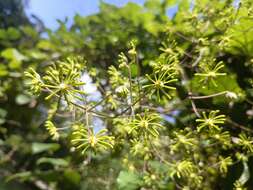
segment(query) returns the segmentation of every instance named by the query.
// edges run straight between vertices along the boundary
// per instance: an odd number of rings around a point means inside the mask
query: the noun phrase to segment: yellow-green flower
[[[48,120],[48,121],[45,122],[45,126],[49,133],[52,137],[53,140],[58,140],[60,136],[56,127],[52,122]]]
[[[139,114],[137,114],[135,119],[130,123],[131,129],[129,133],[137,132],[138,134],[140,133],[145,135],[143,136],[147,136],[150,135],[156,137],[159,135],[158,129],[162,127],[161,123],[160,125],[161,118],[158,114],[154,113],[145,112],[143,115]]]
[[[171,87],[171,83],[178,81],[174,78],[171,78],[171,76],[166,74],[166,72],[165,72],[161,74],[154,74],[154,75],[153,79],[150,75],[146,75],[147,79],[152,83],[150,84],[144,85],[143,88],[148,88],[150,91],[150,95],[155,94],[156,94],[157,97],[160,102],[161,95],[165,95],[168,99],[171,99],[171,95],[169,94],[168,90],[176,90],[176,88],[172,86]]]
[[[204,118],[198,119],[195,121],[200,123],[197,129],[199,131],[200,131],[204,128],[208,127],[210,130],[217,129],[215,130],[220,130],[219,125],[219,124],[223,124],[225,122],[226,118],[225,117],[227,116],[223,115],[217,115],[219,112],[219,110],[215,110],[217,111],[211,111],[207,116],[206,112],[204,112],[202,113],[203,117]]]
[[[95,133],[93,128],[87,129],[85,126],[81,125],[72,133],[72,137],[71,142],[76,149],[81,151],[82,155],[83,154],[87,151],[90,150],[95,152],[103,150],[106,150],[110,148],[113,148],[114,141],[114,137],[110,136],[107,135],[107,129],[103,129],[101,130],[97,133]]]

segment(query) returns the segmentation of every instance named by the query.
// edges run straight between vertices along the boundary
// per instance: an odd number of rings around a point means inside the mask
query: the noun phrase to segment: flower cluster
[[[224,68],[224,63],[222,62],[215,63],[215,60],[212,60],[211,63],[208,63],[208,60],[204,60],[205,65],[204,63],[200,64],[201,70],[201,72],[195,73],[195,77],[196,76],[202,77],[201,78],[200,82],[205,83],[210,81],[214,86],[217,86],[217,84],[215,80],[220,76],[224,76],[227,74],[223,72],[220,72],[221,69]]]
[[[160,123],[161,118],[158,114],[154,113],[144,112],[144,114],[143,115],[139,114],[137,114],[135,119],[130,123],[131,129],[129,132],[129,133],[133,133],[142,134],[146,137],[150,136],[150,135],[154,137],[158,137],[159,135],[158,129],[163,127],[162,126]]]
[[[219,110],[215,110],[217,111],[211,111],[207,116],[206,112],[203,112],[203,118],[199,119],[195,119],[197,120],[195,121],[201,123],[198,126],[197,130],[200,131],[204,128],[208,127],[210,131],[211,130],[218,130],[218,131],[220,130],[219,125],[219,124],[223,124],[225,122],[226,118],[225,117],[227,116],[223,115],[217,115],[219,112]]]
[[[103,129],[99,131],[96,133],[94,132],[94,128],[87,128],[84,126],[82,125],[78,125],[80,126],[74,126],[75,129],[73,133],[72,132],[71,142],[76,149],[81,151],[82,154],[89,150],[94,151],[96,152],[113,148],[114,141],[114,137],[112,136],[108,136],[107,134],[107,130],[105,129]]]
[[[74,99],[81,99],[80,96],[81,95],[86,93],[80,90],[79,91],[79,87],[85,84],[83,81],[80,81],[82,65],[78,63],[76,59],[73,59],[69,58],[65,61],[59,61],[50,66],[49,67],[46,71],[46,72],[45,76],[41,77],[37,72],[32,69],[31,69],[25,73],[28,78],[30,79],[31,83],[31,91],[37,94],[38,93],[42,90],[46,91],[49,95],[44,99],[49,99],[53,97],[64,97],[64,98],[68,103]]]

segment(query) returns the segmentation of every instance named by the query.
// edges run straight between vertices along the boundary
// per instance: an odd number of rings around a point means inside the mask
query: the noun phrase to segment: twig
[[[251,129],[247,127],[237,123],[237,122],[234,121],[229,118],[226,119],[228,123],[232,124],[232,125],[245,131],[249,132],[253,134],[253,130],[251,130]]]
[[[130,98],[131,104],[130,102],[131,114],[132,118],[135,114],[134,115],[133,101],[132,86],[132,80],[131,82],[132,78],[132,77],[130,65],[128,65],[127,69],[128,67],[128,76],[130,87],[129,92],[130,90]]]
[[[200,61],[201,61],[204,51],[204,50],[201,49],[198,57],[192,65],[192,67],[193,67],[197,66]]]
[[[206,99],[218,96],[222,95],[227,94],[227,91],[223,91],[221,92],[209,95],[203,96],[192,96],[192,95],[190,92],[188,98],[192,100],[205,99]]]
[[[194,113],[196,114],[196,116],[200,118],[201,117],[197,109],[195,102],[191,99],[190,100]]]

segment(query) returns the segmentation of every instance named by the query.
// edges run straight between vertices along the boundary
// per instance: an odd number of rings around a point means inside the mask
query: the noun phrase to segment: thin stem
[[[136,105],[140,100],[141,99],[144,97],[140,96],[132,105],[128,107],[120,113],[114,116],[117,117],[127,112],[131,107],[132,106]],[[150,90],[148,90],[147,93],[148,94]]]
[[[153,145],[154,144],[150,143],[152,149],[155,153],[155,154],[160,160],[161,161],[165,164],[169,166],[174,166],[174,165],[170,163],[166,160],[165,159],[157,150]]]
[[[131,112],[131,116],[134,117],[135,113],[134,114],[133,101],[132,86],[132,80],[131,82],[132,78],[132,77],[130,65],[128,65],[128,76],[130,87],[130,91],[129,89],[130,93],[130,98],[131,104],[130,102]]]
[[[92,110],[98,106],[102,103],[110,96],[112,95],[110,94],[107,95],[101,100],[94,105],[89,108],[88,107],[88,111]]]
[[[59,131],[62,130],[66,130],[72,128],[70,126],[66,126],[66,127],[57,128],[57,132],[59,129]]]
[[[205,50],[200,50],[199,56],[198,57],[192,65],[192,67],[193,67],[197,66],[200,61],[201,61],[204,51]]]
[[[197,109],[195,102],[194,103],[193,99],[190,99],[191,105],[196,116],[200,118],[201,117]],[[180,72],[181,70],[182,78],[186,81],[188,81],[188,78],[186,74],[185,73],[184,69],[181,67]],[[186,89],[187,89],[189,95],[193,94],[192,93],[190,88],[186,85]]]
[[[88,130],[89,135],[91,135],[91,132],[89,124],[89,113],[87,108],[85,111],[85,116],[86,126]]]
[[[205,99],[212,98],[213,97],[220,96],[228,93],[226,92],[228,91],[223,91],[221,92],[209,95],[203,96],[192,96],[190,92],[188,98],[192,100]]]
[[[138,53],[136,53],[135,57],[135,61],[138,69],[137,72],[137,78],[138,90],[138,94],[140,98],[141,96],[141,90],[140,81],[141,69],[138,57]],[[139,101],[140,106],[140,108],[142,103],[142,99],[141,97]]]
[[[234,127],[239,128],[243,130],[248,132],[253,133],[253,129],[252,131],[251,129],[247,127],[237,123],[229,118],[226,118],[226,121],[234,126]]]
[[[201,117],[197,109],[195,102],[192,100],[190,100],[191,102],[192,107],[194,112],[196,115],[196,116],[200,118]]]

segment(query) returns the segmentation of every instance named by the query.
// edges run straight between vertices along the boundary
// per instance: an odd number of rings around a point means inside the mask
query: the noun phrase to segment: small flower
[[[129,48],[128,54],[131,56],[136,56],[137,52],[136,49],[136,44],[135,43],[137,42],[131,41],[129,45],[130,45],[130,50]]]
[[[30,87],[31,92],[35,94],[39,94],[41,91],[43,84],[43,82],[40,76],[33,68],[29,68],[29,70],[25,72],[24,73],[25,76],[29,79],[29,83],[28,84]]]
[[[127,80],[127,78],[123,76],[124,75],[113,66],[110,66],[108,70],[110,84],[111,84],[113,88],[117,88],[119,86],[124,84]]]
[[[219,131],[217,132],[212,136],[216,141],[220,142],[220,143],[223,148],[230,147],[232,146],[230,133],[227,131],[221,132],[223,131]]]
[[[44,83],[43,87],[47,90],[48,90],[50,94],[45,99],[49,99],[54,96],[63,96],[68,103],[71,99],[75,98],[80,99],[80,95],[79,97],[78,94],[84,94],[84,92],[78,89],[81,86],[85,84],[85,83],[80,80],[81,76],[81,70],[80,72],[81,67],[80,65],[71,59],[67,59],[67,61],[65,62],[58,62],[58,65],[56,65],[50,66],[46,73],[46,76],[43,77]]]
[[[119,61],[118,59],[119,64],[119,68],[123,68],[128,67],[128,59],[125,55],[125,54],[121,52],[119,55]]]
[[[239,136],[239,138],[237,144],[240,144],[238,145],[242,146],[243,149],[247,150],[247,151],[252,153],[253,151],[253,138],[249,137],[247,137],[245,133],[241,133]]]
[[[231,157],[224,158],[220,156],[219,158],[220,160],[219,166],[220,164],[220,169],[221,173],[222,173],[226,174],[228,170],[228,166],[232,165],[233,163],[232,159],[231,158]]]
[[[157,129],[162,127],[162,124],[161,126],[160,122],[161,119],[159,115],[155,113],[151,113],[145,112],[144,115],[137,114],[135,119],[130,123],[131,129],[128,133],[139,132],[143,134],[146,136],[150,135],[156,137],[160,134],[159,133]]]
[[[58,132],[56,127],[51,121],[47,120],[45,123],[45,126],[49,133],[52,137],[53,140],[58,140],[60,136]]]
[[[180,132],[175,132],[173,133],[175,136],[173,145],[171,147],[172,151],[177,150],[181,148],[181,146],[190,147],[191,147],[195,146],[196,142],[197,141],[193,138],[192,137],[192,133],[190,132],[185,133],[185,131],[178,131]]]
[[[227,116],[223,115],[217,115],[219,112],[219,110],[215,110],[217,111],[211,111],[207,116],[206,112],[203,112],[203,118],[201,119],[197,119],[196,122],[200,122],[200,123],[197,129],[199,133],[203,128],[207,127],[211,130],[213,129],[220,130],[219,126],[217,125],[219,124],[223,124],[225,122],[226,118],[225,117]]]
[[[184,177],[187,177],[191,175],[191,173],[192,173],[196,170],[196,166],[194,166],[192,162],[187,160],[182,161],[178,162],[177,162],[174,167],[174,170],[170,173],[171,177],[174,177],[175,174],[178,178]]]
[[[94,132],[93,128],[90,128],[89,130],[83,126],[78,126],[80,127],[75,127],[76,129],[72,134],[72,138],[71,142],[76,149],[78,150],[80,149],[82,154],[84,154],[87,150],[91,150],[96,152],[98,151],[105,150],[111,148],[113,148],[114,141],[114,137],[110,136],[107,135],[107,129],[103,129],[101,130],[97,133]]]
[[[201,82],[206,82],[210,81],[214,86],[217,86],[217,82],[216,84],[215,79],[219,76],[224,76],[227,74],[225,73],[220,72],[218,71],[222,69],[223,67],[224,69],[224,64],[221,62],[217,63],[214,67],[210,66],[207,65],[209,64],[203,64],[202,68],[201,66],[202,72],[200,73],[195,73],[195,76],[198,76],[202,78],[200,81]]]
[[[116,93],[124,97],[126,96],[129,91],[128,88],[128,83],[124,83],[123,85],[118,86],[115,90]]]
[[[233,185],[234,185],[234,188],[232,189],[237,190],[247,190],[247,188],[242,186],[245,186],[238,180],[237,179]]]
[[[168,55],[168,56],[172,55],[176,55],[177,54],[177,50],[176,47],[177,49],[177,44],[175,40],[171,41],[172,40],[168,40],[165,44],[165,42],[162,43],[162,47],[160,49],[163,53],[164,55]]]
[[[179,61],[177,57],[178,56],[171,55],[169,56],[162,56],[155,62],[154,62],[152,66],[153,66],[155,73],[164,73],[168,74],[173,78],[178,75],[178,65]]]
[[[150,155],[150,150],[146,142],[145,141],[141,141],[134,139],[132,141],[131,139],[132,148],[131,146],[130,153],[131,153],[136,156],[137,155],[143,156],[145,158],[143,159],[147,159],[150,158],[151,154]]]
[[[150,75],[146,75],[146,76],[151,83],[151,84],[146,85],[142,88],[149,88],[151,91],[151,95],[155,93],[156,93],[157,96],[159,101],[160,101],[160,94],[166,95],[165,96],[169,99],[171,99],[171,97],[167,91],[168,90],[176,90],[176,88],[168,84],[178,81],[177,79],[173,78],[172,79],[170,75],[166,75],[166,72],[165,72],[161,74],[155,74],[153,79],[152,77],[151,79]]]
[[[54,64],[47,69],[45,77],[41,77],[37,72],[32,69],[25,73],[25,76],[31,79],[31,90],[36,94],[40,93],[41,90],[47,91],[50,94],[44,99],[49,99],[55,96],[59,97],[63,96],[68,103],[70,99],[71,100],[75,98],[80,99],[80,94],[85,94],[84,92],[78,89],[81,86],[85,84],[85,83],[80,80],[81,76],[81,64],[77,63],[75,59],[71,59],[69,58],[64,62],[57,62],[57,64]]]

